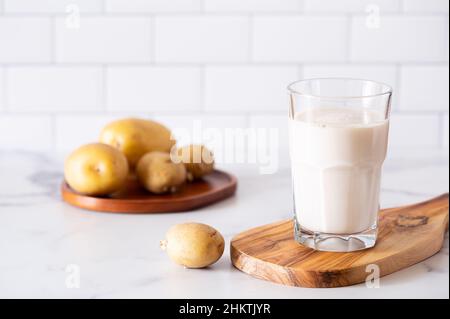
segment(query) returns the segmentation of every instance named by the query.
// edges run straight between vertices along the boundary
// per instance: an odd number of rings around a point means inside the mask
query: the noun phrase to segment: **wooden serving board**
[[[448,228],[448,216],[449,198],[448,193],[431,200],[413,205],[387,209],[380,212],[378,241],[374,248],[348,253],[324,252],[311,249],[301,245],[294,240],[292,220],[287,220],[255,228],[241,233],[231,240],[231,257],[233,265],[240,270],[255,277],[278,283],[292,286],[313,287],[338,287],[351,285],[364,282],[370,273],[366,271],[366,267],[371,264],[379,265],[380,276],[384,276],[417,263],[437,253],[442,247],[445,233]]]
[[[180,191],[172,194],[156,195],[148,192],[139,185],[135,177],[130,176],[125,187],[120,191],[108,197],[94,197],[82,195],[72,190],[66,182],[63,182],[61,186],[61,193],[64,201],[74,206],[89,210],[106,212],[121,213],[157,213],[176,212],[192,210],[201,207],[217,202],[233,195],[237,188],[237,180],[234,176],[222,171],[216,170],[200,180],[191,183],[187,183]]]

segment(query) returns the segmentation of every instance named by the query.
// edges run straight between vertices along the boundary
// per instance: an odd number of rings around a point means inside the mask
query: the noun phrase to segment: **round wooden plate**
[[[186,184],[179,192],[173,194],[157,195],[148,192],[140,186],[135,178],[131,177],[128,179],[126,187],[121,191],[107,197],[93,197],[80,194],[71,189],[67,183],[63,182],[61,186],[61,192],[63,200],[71,205],[86,209],[95,211],[119,213],[161,213],[187,211],[208,205],[229,197],[233,195],[237,188],[237,179],[233,176],[223,171],[215,170],[214,172],[206,176],[201,180]]]

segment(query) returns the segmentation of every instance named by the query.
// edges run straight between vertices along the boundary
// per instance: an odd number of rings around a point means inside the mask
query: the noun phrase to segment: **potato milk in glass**
[[[299,243],[318,250],[347,252],[374,247],[376,240],[382,165],[386,157],[388,141],[390,104],[392,91],[388,85],[372,81],[354,79],[330,78],[328,79],[314,79],[295,82],[289,86],[290,100],[289,125],[290,137],[290,149],[295,220],[295,237]]]

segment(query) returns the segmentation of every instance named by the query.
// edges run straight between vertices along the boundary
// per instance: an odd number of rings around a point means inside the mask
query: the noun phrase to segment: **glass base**
[[[375,245],[377,237],[377,224],[366,230],[358,233],[348,234],[333,234],[310,231],[300,226],[294,217],[295,231],[295,240],[299,243],[310,248],[321,251],[336,252],[349,252],[367,249],[372,247]]]

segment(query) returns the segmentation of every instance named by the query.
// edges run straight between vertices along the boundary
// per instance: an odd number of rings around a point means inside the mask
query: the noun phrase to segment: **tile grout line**
[[[231,61],[205,63],[209,66],[234,66],[238,67],[243,66],[253,66],[257,67],[274,66],[291,66],[300,63],[306,65],[311,65],[315,66],[320,65],[343,66],[347,65],[360,66],[375,66],[392,65],[413,66],[434,67],[438,66],[445,67],[449,66],[449,61],[440,60],[438,61],[429,61],[401,62],[392,60],[382,61],[352,61],[348,62],[344,60],[342,61],[303,61],[297,60],[299,61],[291,61],[263,62]],[[21,67],[40,67],[51,66],[55,64],[62,67],[97,67],[106,63],[103,61],[97,61],[93,62],[58,62],[54,63],[46,62],[18,62],[4,63],[0,62],[0,66]],[[202,65],[202,63],[196,62],[158,62],[154,61],[150,62],[134,62],[107,62],[108,66],[115,67],[142,67],[156,65],[160,67],[177,67],[175,68],[186,67],[188,68]]]
[[[260,11],[206,11],[202,10],[198,11],[185,11],[139,12],[119,12],[113,11],[109,12],[103,9],[99,11],[89,11],[83,12],[83,16],[90,17],[102,17],[106,16],[111,17],[144,17],[155,14],[164,17],[183,17],[187,16],[192,17],[200,17],[204,16],[219,17],[244,17],[253,14],[264,17],[325,17],[341,17],[347,13],[343,12],[332,12],[324,11],[320,12],[292,11],[276,11],[272,12]],[[448,17],[448,12],[437,11],[435,12],[383,12],[384,16],[401,18],[406,17],[431,17],[444,18]],[[7,12],[3,11],[3,15],[10,17],[43,17],[53,15],[60,17],[65,17],[66,13],[61,11],[52,13],[46,12],[33,12],[29,11],[15,12]],[[364,12],[352,12],[351,14],[357,17],[364,17],[368,14]]]

